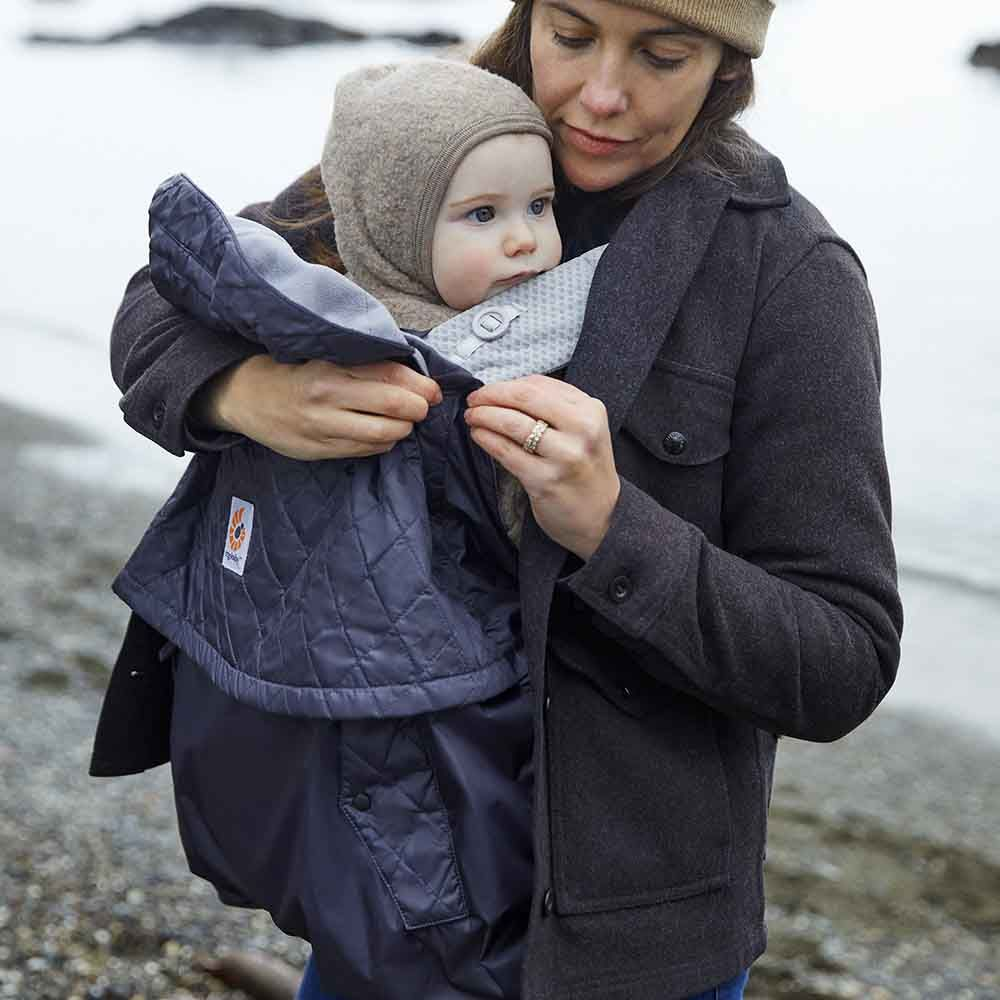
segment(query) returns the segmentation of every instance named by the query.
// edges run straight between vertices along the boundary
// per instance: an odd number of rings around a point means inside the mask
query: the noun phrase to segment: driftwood
[[[988,44],[984,43],[977,46],[970,57],[970,61],[973,66],[982,67],[989,67],[1000,70],[1000,43]]]
[[[398,40],[424,46],[438,46],[460,42],[460,36],[440,31],[428,31],[408,34],[400,32],[371,34],[338,26],[320,19],[302,18],[280,14],[261,8],[245,8],[222,5],[206,5],[156,23],[140,23],[126,29],[95,37],[44,33],[33,33],[26,36],[26,41],[37,44],[102,45],[142,39],[167,43],[197,45],[226,43],[271,48],[338,42],[356,42],[376,38]]]
[[[301,976],[294,968],[279,960],[259,953],[233,952],[217,958],[203,959],[196,963],[198,968],[219,980],[227,986],[242,991],[255,1000],[294,1000]]]

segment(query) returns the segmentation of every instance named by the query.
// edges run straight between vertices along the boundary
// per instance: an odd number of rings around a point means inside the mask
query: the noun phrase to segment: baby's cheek
[[[560,263],[562,256],[562,242],[561,237],[557,228],[553,222],[548,232],[546,241],[547,249],[545,268],[550,269],[556,266]]]
[[[491,254],[480,247],[471,250],[465,257],[463,262],[466,281],[470,289],[475,288],[480,295],[484,294],[487,288],[494,283],[497,277],[497,260],[495,254]]]

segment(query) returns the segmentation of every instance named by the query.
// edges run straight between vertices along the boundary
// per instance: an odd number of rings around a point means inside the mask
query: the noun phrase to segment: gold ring
[[[531,454],[535,454],[542,436],[549,427],[549,424],[545,420],[537,419],[530,433],[522,444],[522,449]]]

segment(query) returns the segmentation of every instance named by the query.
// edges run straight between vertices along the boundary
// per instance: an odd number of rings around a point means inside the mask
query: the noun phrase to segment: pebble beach
[[[0,617],[0,997],[41,1000],[242,1000],[245,996],[204,971],[213,958],[231,951],[251,951],[301,968],[309,948],[275,929],[266,914],[223,907],[209,885],[189,874],[176,832],[168,768],[119,779],[91,779],[87,770],[100,699],[127,616],[107,587],[157,505],[148,495],[99,491],[40,467],[29,444],[86,448],[87,439],[67,426],[0,404],[0,457],[7,473],[0,484],[0,567],[4,581]],[[879,1000],[997,1000],[1000,988],[1000,746],[950,723],[884,707],[858,731],[834,745],[811,745],[787,739],[780,743],[767,866],[770,948],[754,969],[747,996],[753,1000],[852,998]]]
[[[327,17],[380,37],[367,43],[260,53],[243,46],[124,45],[98,48],[24,43],[31,32],[100,34],[179,13],[185,0],[9,1],[0,8],[0,76],[12,96],[0,118],[10,198],[0,296],[0,463],[0,1000],[252,1000],[219,965],[227,955],[255,955],[286,971],[286,986],[259,1000],[291,1000],[287,984],[308,958],[308,946],[279,932],[264,913],[224,907],[210,886],[189,873],[177,833],[168,767],[128,778],[91,779],[87,771],[102,694],[128,617],[109,585],[182,467],[118,422],[106,358],[107,332],[126,278],[145,257],[145,210],[155,185],[178,169],[190,173],[229,210],[271,195],[317,158],[336,77],[357,65],[399,58],[404,49],[385,34],[442,28],[479,38],[509,10],[508,0],[378,0],[273,0],[277,10]],[[780,741],[766,871],[770,947],[752,971],[747,1000],[1000,1000],[1000,469],[989,451],[1000,432],[995,281],[1000,207],[994,198],[1000,77],[979,50],[1000,51],[996,0],[968,0],[942,18],[918,17],[908,3],[780,3],[758,75],[760,100],[744,124],[784,160],[793,184],[818,204],[865,261],[881,321],[885,427],[906,620],[900,678],[883,707],[855,733],[830,746]]]

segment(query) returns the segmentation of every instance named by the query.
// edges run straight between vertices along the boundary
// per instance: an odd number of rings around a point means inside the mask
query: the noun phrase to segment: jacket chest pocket
[[[663,505],[698,526],[715,542],[720,538],[721,489],[726,457],[729,451],[735,381],[727,376],[674,362],[658,360],[646,378],[616,440],[616,457],[620,472]]]

